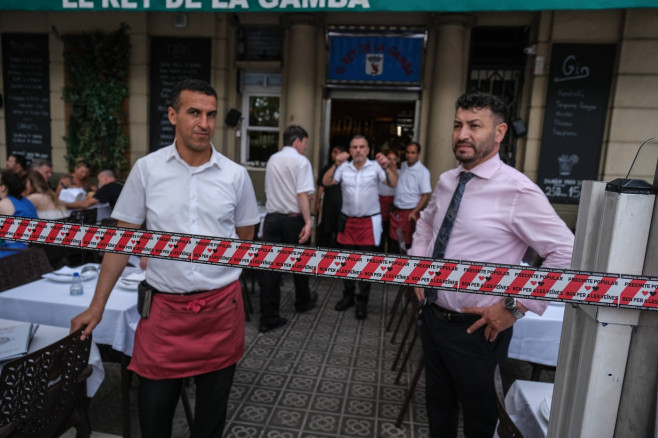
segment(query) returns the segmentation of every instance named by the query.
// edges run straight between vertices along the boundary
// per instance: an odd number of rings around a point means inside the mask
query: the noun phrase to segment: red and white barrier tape
[[[205,263],[257,269],[282,271],[310,275],[423,287],[431,287],[470,293],[501,295],[569,303],[653,310],[658,310],[658,278],[620,274],[598,273],[450,260],[441,260],[360,252],[345,252],[319,248],[245,241],[213,237],[85,225],[42,220],[17,218],[0,215],[0,239],[74,247],[95,250],[200,263]]]

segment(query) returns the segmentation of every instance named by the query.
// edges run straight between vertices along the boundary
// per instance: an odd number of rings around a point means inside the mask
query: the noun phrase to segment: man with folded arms
[[[323,177],[323,185],[328,186],[341,183],[342,197],[342,224],[338,229],[337,243],[343,248],[350,250],[375,251],[380,243],[382,231],[382,218],[380,213],[379,192],[379,182],[395,188],[397,182],[397,170],[383,153],[377,153],[375,161],[368,159],[369,147],[367,139],[362,135],[355,135],[350,142],[349,153],[343,152],[338,155],[333,166],[328,169]],[[359,293],[355,294],[356,280],[344,280],[343,298],[334,306],[337,311],[343,311],[356,304],[355,318],[364,320],[367,316],[367,305],[371,282],[359,282]],[[346,162],[351,155],[352,161]]]
[[[457,99],[451,148],[461,165],[441,174],[430,203],[420,216],[409,254],[414,256],[519,265],[529,246],[545,259],[544,267],[569,268],[573,245],[573,234],[559,217],[540,188],[519,171],[503,163],[499,156],[500,144],[506,133],[506,106],[499,97],[475,91]],[[426,403],[431,437],[457,437],[459,410],[464,411],[464,437],[492,437],[498,417],[493,375],[496,364],[502,367],[506,361],[514,323],[528,310],[542,315],[548,303],[543,301],[441,290],[415,288],[416,293],[423,305],[420,317],[426,372]]]
[[[184,378],[194,377],[196,385],[196,402],[191,437],[221,437],[226,417],[226,409],[236,363],[242,357],[244,344],[244,311],[239,280],[241,269],[230,267],[152,258],[146,266],[146,283],[139,288],[153,291],[149,316],[143,311],[137,328],[132,359],[128,368],[139,375],[138,402],[141,437],[171,437],[172,421]],[[198,80],[183,80],[173,87],[168,117],[175,130],[175,143],[139,159],[133,166],[112,214],[120,227],[137,228],[144,222],[149,230],[251,240],[259,218],[253,186],[246,170],[216,151],[211,142],[216,124],[217,94],[207,82]],[[104,308],[114,285],[127,263],[129,254],[105,253],[96,290],[88,309],[71,321],[71,331],[83,329],[83,338],[89,335],[101,320]]]

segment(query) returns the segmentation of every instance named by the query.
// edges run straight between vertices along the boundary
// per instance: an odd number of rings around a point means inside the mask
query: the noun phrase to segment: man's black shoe
[[[355,304],[355,302],[354,298],[345,296],[335,305],[335,310],[339,311],[343,311],[347,309]]]
[[[262,333],[268,332],[272,330],[276,329],[285,325],[288,321],[285,317],[279,317],[278,321],[271,323],[266,324],[262,323],[260,325],[259,331]]]
[[[367,302],[363,301],[357,301],[356,306],[356,311],[355,315],[356,319],[366,319],[367,315]]]
[[[316,304],[318,299],[318,295],[316,291],[314,290],[310,290],[309,295],[309,300],[307,304],[305,306],[301,307],[296,307],[296,311],[300,313],[302,313],[310,310],[314,308]]]

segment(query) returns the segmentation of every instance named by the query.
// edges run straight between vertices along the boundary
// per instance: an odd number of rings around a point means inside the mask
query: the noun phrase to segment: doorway
[[[364,96],[353,92],[354,96],[345,95],[337,96],[329,100],[326,112],[329,120],[325,120],[325,143],[322,148],[322,163],[327,162],[330,148],[337,145],[342,145],[348,148],[351,138],[357,134],[363,135],[367,138],[370,148],[370,158],[374,158],[377,152],[393,149],[400,153],[409,142],[415,139],[417,127],[418,101],[415,92],[405,96],[377,95]]]

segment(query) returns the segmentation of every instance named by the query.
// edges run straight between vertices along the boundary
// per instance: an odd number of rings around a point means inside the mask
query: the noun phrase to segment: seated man
[[[108,169],[99,172],[97,177],[99,186],[99,189],[83,200],[72,202],[64,202],[65,206],[70,209],[86,209],[98,203],[109,203],[112,209],[113,209],[123,187],[121,183],[117,182],[113,171]]]

